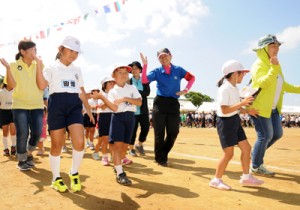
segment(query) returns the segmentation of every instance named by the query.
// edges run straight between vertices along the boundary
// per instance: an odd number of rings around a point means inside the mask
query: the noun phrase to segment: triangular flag
[[[89,14],[90,13],[86,13],[84,16],[84,20],[86,20]],[[96,11],[96,13],[97,13],[97,12]]]

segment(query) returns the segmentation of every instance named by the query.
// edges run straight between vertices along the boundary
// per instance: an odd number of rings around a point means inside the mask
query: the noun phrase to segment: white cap
[[[63,46],[67,48],[77,52],[80,53],[82,52],[80,46],[80,41],[76,38],[71,36],[67,36],[63,41],[61,44]]]
[[[133,70],[132,69],[130,66],[123,64],[115,64],[113,70],[112,69],[112,74],[113,74],[115,70],[122,67],[126,68],[129,73]]]
[[[104,83],[111,81],[115,81],[114,78],[110,76],[108,76],[104,77],[101,81],[101,84],[103,87]]]
[[[245,69],[242,64],[235,60],[230,60],[226,62],[225,62],[222,67],[222,72],[224,76],[228,75],[230,73],[236,72],[238,71],[249,72],[250,70]]]

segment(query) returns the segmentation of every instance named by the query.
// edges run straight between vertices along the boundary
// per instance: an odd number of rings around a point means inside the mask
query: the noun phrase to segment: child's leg
[[[224,151],[222,158],[220,159],[218,164],[217,167],[215,174],[215,178],[221,179],[226,169],[229,162],[232,158],[234,154],[234,147],[232,146],[230,147],[226,147],[228,148],[223,149],[223,153]]]
[[[103,136],[102,139],[102,148],[101,146],[102,150],[102,154],[105,155],[109,153],[108,146],[108,136]]]
[[[239,142],[238,145],[241,150],[241,162],[243,173],[244,174],[249,174],[250,162],[250,160],[251,146],[247,140],[246,140]]]
[[[89,139],[91,144],[93,144],[95,131],[95,127],[89,127]]]
[[[60,178],[60,159],[61,149],[63,145],[64,141],[64,139],[65,129],[60,129],[56,130],[50,131],[51,141],[51,145],[50,154],[49,154],[51,170],[53,175],[53,181],[55,181],[59,176]]]
[[[70,172],[71,174],[75,174],[79,172],[78,171],[84,155],[84,129],[82,125],[80,124],[73,124],[68,127],[68,129],[69,129],[73,147],[72,160],[72,167]]]
[[[2,125],[3,137],[3,144],[4,150],[7,149],[8,149],[8,141],[9,129],[9,125]]]

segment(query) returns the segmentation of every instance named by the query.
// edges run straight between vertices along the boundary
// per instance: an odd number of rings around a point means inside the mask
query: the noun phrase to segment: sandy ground
[[[285,129],[283,138],[268,151],[265,160],[269,169],[277,173],[274,178],[262,178],[266,183],[261,187],[241,187],[238,181],[241,174],[241,168],[239,162],[240,151],[236,147],[234,159],[229,164],[223,180],[233,188],[231,191],[222,191],[208,187],[209,180],[213,177],[218,159],[222,153],[216,131],[215,129],[187,128],[182,128],[175,145],[169,156],[170,166],[166,168],[159,166],[153,162],[153,130],[150,131],[145,147],[147,153],[145,157],[133,157],[134,164],[125,167],[126,172],[133,182],[132,186],[128,187],[119,185],[116,181],[112,166],[102,166],[100,161],[93,160],[91,156],[92,151],[87,148],[83,163],[80,170],[81,179],[83,187],[82,191],[78,193],[69,192],[59,193],[50,188],[51,176],[48,157],[50,142],[45,141],[46,155],[42,157],[35,156],[36,166],[33,170],[24,172],[16,170],[16,157],[0,157],[1,186],[0,191],[0,209],[120,209],[124,210],[131,209],[232,209],[300,209],[300,129]],[[71,144],[66,142],[70,152],[62,154],[61,169],[61,174],[67,185],[71,184],[67,174],[71,164]],[[255,139],[255,133],[253,129],[245,129],[252,146]]]

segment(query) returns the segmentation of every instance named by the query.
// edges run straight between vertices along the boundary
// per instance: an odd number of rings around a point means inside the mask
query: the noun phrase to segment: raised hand
[[[145,56],[141,53],[140,52],[140,56],[143,64],[146,65],[148,64],[147,56]]]

